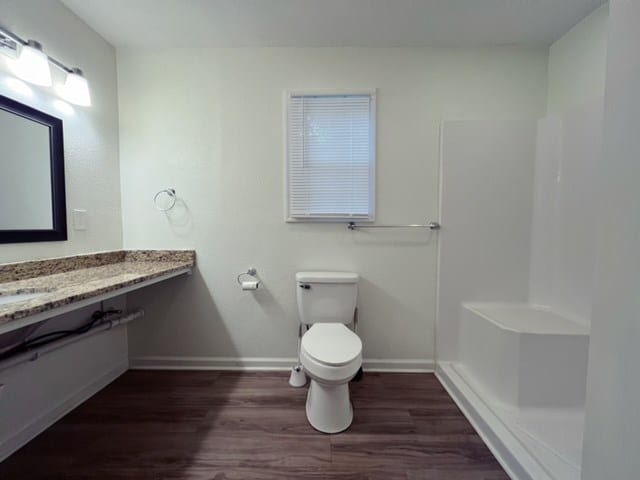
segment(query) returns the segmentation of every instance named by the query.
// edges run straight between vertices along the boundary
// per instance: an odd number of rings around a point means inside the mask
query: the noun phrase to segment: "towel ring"
[[[154,197],[154,203],[157,210],[164,212],[171,210],[175,206],[176,202],[176,193],[174,188],[168,188],[158,191]],[[168,195],[169,199],[167,206],[161,206],[158,201],[163,195]]]

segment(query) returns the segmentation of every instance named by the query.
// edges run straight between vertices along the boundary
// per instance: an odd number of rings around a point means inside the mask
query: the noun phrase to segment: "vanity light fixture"
[[[32,40],[28,40],[22,47],[19,55],[17,59],[11,62],[11,67],[14,73],[21,79],[33,84],[43,86],[52,86],[52,78],[47,55],[43,52],[41,44]]]
[[[79,68],[71,68],[72,72],[68,72],[65,84],[58,88],[58,92],[63,99],[76,105],[83,106],[91,106],[91,101],[88,83],[82,72]]]
[[[11,58],[12,70],[20,78],[33,84],[47,87],[52,85],[50,63],[67,74],[64,85],[60,85],[55,89],[64,100],[79,106],[91,106],[91,101],[88,83],[82,71],[78,68],[70,68],[54,58],[47,55],[43,52],[41,44],[33,40],[25,40],[7,30],[0,28],[0,51]]]

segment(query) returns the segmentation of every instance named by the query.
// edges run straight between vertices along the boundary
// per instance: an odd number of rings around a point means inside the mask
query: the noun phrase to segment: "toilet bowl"
[[[306,408],[307,417],[311,425],[317,430],[327,433],[336,433],[347,429],[353,421],[353,410],[350,400],[348,382],[355,376],[362,364],[362,344],[360,338],[343,324],[314,324],[309,331],[302,337],[301,354],[301,363],[306,373],[311,380],[307,397]]]
[[[349,394],[349,381],[356,375],[362,364],[362,343],[359,337],[345,325],[352,322],[356,301],[358,276],[352,273],[338,272],[301,272],[296,275],[298,287],[298,303],[301,322],[312,327],[302,336],[300,351],[300,361],[310,381],[306,404],[306,412],[308,421],[315,429],[325,433],[337,433],[349,428],[353,418],[353,410]]]

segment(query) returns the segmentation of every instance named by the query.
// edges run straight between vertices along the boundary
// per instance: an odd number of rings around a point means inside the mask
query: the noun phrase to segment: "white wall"
[[[0,55],[0,94],[14,99],[62,119],[64,126],[67,215],[75,208],[86,209],[89,216],[88,231],[74,231],[69,224],[69,241],[58,242],[0,245],[0,262],[15,261],[121,248],[122,240],[118,146],[118,113],[115,51],[110,45],[58,1],[18,0],[0,0],[0,25],[25,38],[32,38],[41,42],[47,53],[71,66],[77,66],[83,69],[90,83],[93,104],[90,108],[75,107],[62,111],[57,106],[57,95],[49,88],[31,87],[31,95],[23,95],[15,91],[6,83],[8,78],[15,78],[9,71],[6,55]],[[54,70],[55,80],[64,80],[58,70]]]
[[[148,319],[130,328],[131,355],[136,358],[153,356],[208,357],[291,357],[295,354],[297,321],[293,273],[303,269],[354,270],[362,275],[360,294],[360,331],[366,359],[404,360],[418,367],[433,359],[436,276],[436,238],[423,231],[347,231],[344,225],[284,224],[283,90],[290,88],[378,88],[377,222],[382,223],[416,223],[438,218],[439,125],[443,119],[504,118],[538,118],[545,109],[547,51],[505,48],[480,50],[430,49],[196,49],[118,52],[122,188],[125,248],[192,247],[198,251],[198,272],[193,278],[130,295],[129,303],[145,305]],[[175,187],[182,202],[169,217],[155,211],[151,200],[156,191],[167,186]],[[254,265],[264,282],[264,289],[255,293],[241,292],[235,282],[236,274]]]
[[[578,24],[564,36],[552,45],[549,52],[548,85],[548,98],[547,103],[548,113],[559,113],[595,100],[601,100],[604,94],[605,81],[609,6],[605,4]]]
[[[640,136],[638,130],[638,119],[640,115],[640,58],[637,53],[640,42],[640,3],[636,1],[614,0],[611,5],[610,32],[606,93],[605,97],[604,160],[598,168],[599,192],[599,208],[596,217],[599,228],[598,262],[594,297],[587,395],[585,440],[583,458],[583,479],[588,480],[637,478],[640,467],[638,448],[640,443],[640,384],[638,375],[640,334],[640,188]]]

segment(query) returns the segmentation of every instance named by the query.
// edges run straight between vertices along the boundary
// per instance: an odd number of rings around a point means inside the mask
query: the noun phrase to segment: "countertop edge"
[[[119,258],[120,261],[104,263],[100,261],[98,265],[87,266],[80,262],[79,268],[69,269],[64,268],[60,271],[46,269],[41,275],[23,278],[0,281],[0,288],[4,285],[10,289],[13,283],[21,284],[15,291],[28,290],[32,280],[35,290],[43,289],[42,283],[47,281],[46,277],[57,275],[51,279],[59,284],[62,277],[62,285],[42,294],[45,298],[36,298],[15,303],[15,308],[0,308],[0,326],[69,305],[143,283],[167,275],[184,270],[191,271],[195,266],[195,250],[123,250],[104,253],[110,258]],[[95,269],[96,281],[101,283],[94,288],[86,284],[93,281],[91,269]],[[115,270],[113,277],[103,276],[105,269],[110,270],[110,266]],[[40,261],[32,261],[13,264],[2,264],[0,268],[28,263],[32,264]],[[40,262],[55,262],[48,267],[56,264],[61,259],[47,259]],[[69,274],[69,284],[64,284],[65,274]],[[95,259],[97,254],[84,255]],[[63,259],[73,259],[79,256],[60,258]],[[59,290],[59,296],[52,296]],[[83,274],[90,280],[85,281]],[[138,266],[139,272],[135,271]]]
[[[67,256],[30,260],[0,264],[0,284],[10,282],[24,280],[59,273],[64,273],[81,269],[107,265],[129,261],[180,261],[191,262],[195,267],[196,253],[194,249],[187,249],[172,250],[164,249],[123,249],[121,250],[100,251]]]

